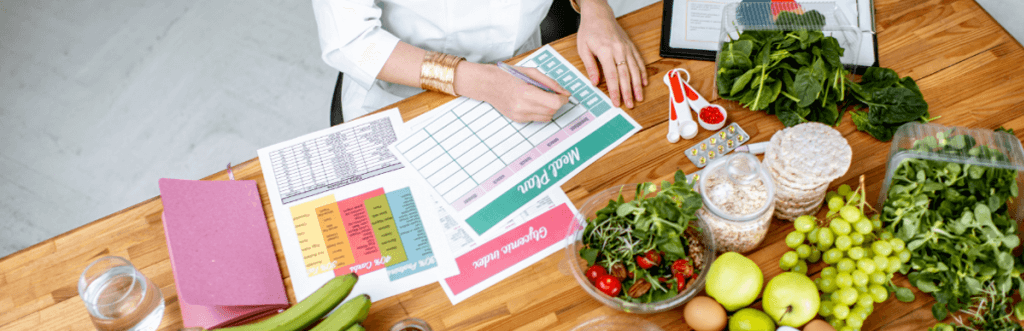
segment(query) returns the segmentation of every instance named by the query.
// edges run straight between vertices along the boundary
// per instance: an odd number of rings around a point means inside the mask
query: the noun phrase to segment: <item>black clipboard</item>
[[[663,0],[663,16],[661,33],[660,52],[660,57],[691,59],[697,60],[716,61],[717,51],[711,50],[692,49],[684,48],[675,48],[670,46],[670,40],[673,18],[672,11],[675,0]]]
[[[676,48],[670,46],[670,38],[674,19],[680,19],[673,16],[673,7],[676,1],[674,0],[663,0],[663,14],[660,47],[660,56],[667,58],[677,58],[708,61],[716,61],[717,55],[717,50],[692,49],[688,48]],[[877,34],[871,33],[871,40],[864,40],[865,42],[870,41],[872,44],[874,56],[874,62],[870,65],[852,65],[847,67],[852,74],[863,74],[868,67],[878,67],[879,63]],[[869,2],[872,9],[871,16],[871,24],[874,25],[874,15],[873,10],[874,6],[873,2]],[[686,0],[679,0],[680,3],[685,3]]]

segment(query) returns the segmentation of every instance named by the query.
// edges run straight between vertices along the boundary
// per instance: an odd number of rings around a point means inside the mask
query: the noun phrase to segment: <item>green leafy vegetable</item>
[[[970,309],[966,309],[962,311],[970,320],[965,321],[959,316],[954,317],[956,323],[952,325],[944,323],[938,323],[928,330],[933,331],[976,331],[980,330],[991,331],[1019,331],[1024,330],[1022,326],[1011,319],[1011,310],[1012,299],[1002,293],[992,286],[981,290],[981,295],[973,298]],[[1016,313],[1016,307],[1013,312]]]
[[[787,126],[813,121],[835,126],[839,123],[847,107],[863,108],[867,111],[854,112],[853,119],[858,129],[884,141],[890,140],[897,127],[906,122],[928,120],[928,106],[914,80],[909,77],[900,78],[892,69],[869,67],[858,84],[850,80],[850,75],[841,62],[844,51],[836,38],[825,35],[820,29],[826,24],[822,13],[813,10],[802,14],[785,11],[779,14],[775,24],[778,30],[746,30],[737,39],[723,44],[719,59],[720,68],[716,74],[718,93],[723,99],[736,101],[748,109],[775,115]]]
[[[688,229],[700,230],[690,222],[696,220],[696,211],[702,207],[702,198],[686,180],[682,170],[675,173],[675,183],[663,182],[660,187],[652,183],[638,183],[633,201],[626,202],[621,193],[617,200],[609,200],[608,205],[596,212],[595,218],[588,220],[582,236],[583,247],[578,254],[590,265],[599,265],[608,270],[612,270],[612,265],[621,264],[632,276],[622,281],[622,292],[618,298],[633,302],[649,302],[658,301],[678,295],[677,283],[670,266],[677,260],[690,258],[689,243],[685,234]],[[665,258],[659,265],[645,269],[638,265],[637,258],[650,251],[662,252]],[[636,298],[626,295],[626,290],[640,279],[653,285],[647,293]]]
[[[935,318],[942,321],[948,313],[964,309],[988,287],[1002,296],[1008,296],[1013,288],[1024,288],[1024,281],[1020,278],[1022,266],[1016,262],[1011,253],[1020,243],[1017,233],[1017,222],[1008,216],[1007,202],[1018,195],[1015,170],[912,158],[901,162],[893,174],[882,211],[882,221],[897,237],[905,242],[912,255],[899,271],[906,274],[911,283],[923,292],[931,294],[937,300],[932,309]],[[1006,160],[1006,156],[991,147],[976,144],[975,138],[965,135],[952,136],[950,132],[941,132],[935,136],[917,140],[911,148],[916,151],[957,155],[971,155],[983,162]],[[854,113],[855,122],[862,116]]]

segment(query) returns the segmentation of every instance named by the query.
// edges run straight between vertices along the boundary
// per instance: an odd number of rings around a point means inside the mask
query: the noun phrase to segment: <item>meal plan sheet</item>
[[[517,64],[536,68],[557,81],[572,94],[572,101],[557,111],[551,122],[514,123],[508,120],[488,103],[461,97],[434,109],[424,115],[431,120],[390,147],[397,157],[421,177],[453,218],[465,222],[476,236],[482,235],[515,211],[549,188],[556,188],[588,165],[642,128],[621,109],[612,107],[610,99],[595,87],[590,85],[589,80],[550,46],[544,46]]]
[[[407,180],[417,175],[412,170],[403,166],[386,147],[402,136],[402,120],[397,108],[257,150],[259,157],[281,244],[297,301],[302,300],[335,276],[354,273],[361,276],[352,293],[367,293],[375,301],[456,275],[458,271],[445,239],[434,205],[427,189]]]

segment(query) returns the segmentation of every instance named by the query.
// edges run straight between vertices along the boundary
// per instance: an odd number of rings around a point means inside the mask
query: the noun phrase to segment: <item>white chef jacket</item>
[[[345,119],[350,120],[418,93],[422,89],[376,80],[377,76],[399,40],[423,49],[465,57],[470,62],[489,63],[507,59],[522,52],[529,51],[541,45],[539,26],[551,6],[552,0],[312,0],[323,58],[326,63],[344,73],[342,92],[342,104]]]

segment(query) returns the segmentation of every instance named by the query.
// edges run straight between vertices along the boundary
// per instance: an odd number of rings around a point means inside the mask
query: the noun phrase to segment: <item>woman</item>
[[[547,93],[514,77],[491,64],[541,46],[539,26],[553,0],[312,0],[324,61],[345,74],[342,90],[344,118],[355,118],[420,92],[424,88],[486,101],[511,120],[518,122],[550,121],[556,110],[566,103],[570,94],[553,80],[533,68],[516,68],[557,92]],[[596,85],[603,74],[613,105],[632,108],[634,100],[643,101],[642,87],[648,83],[641,54],[617,22],[606,0],[579,0],[572,5],[582,14],[576,46],[592,84]]]

